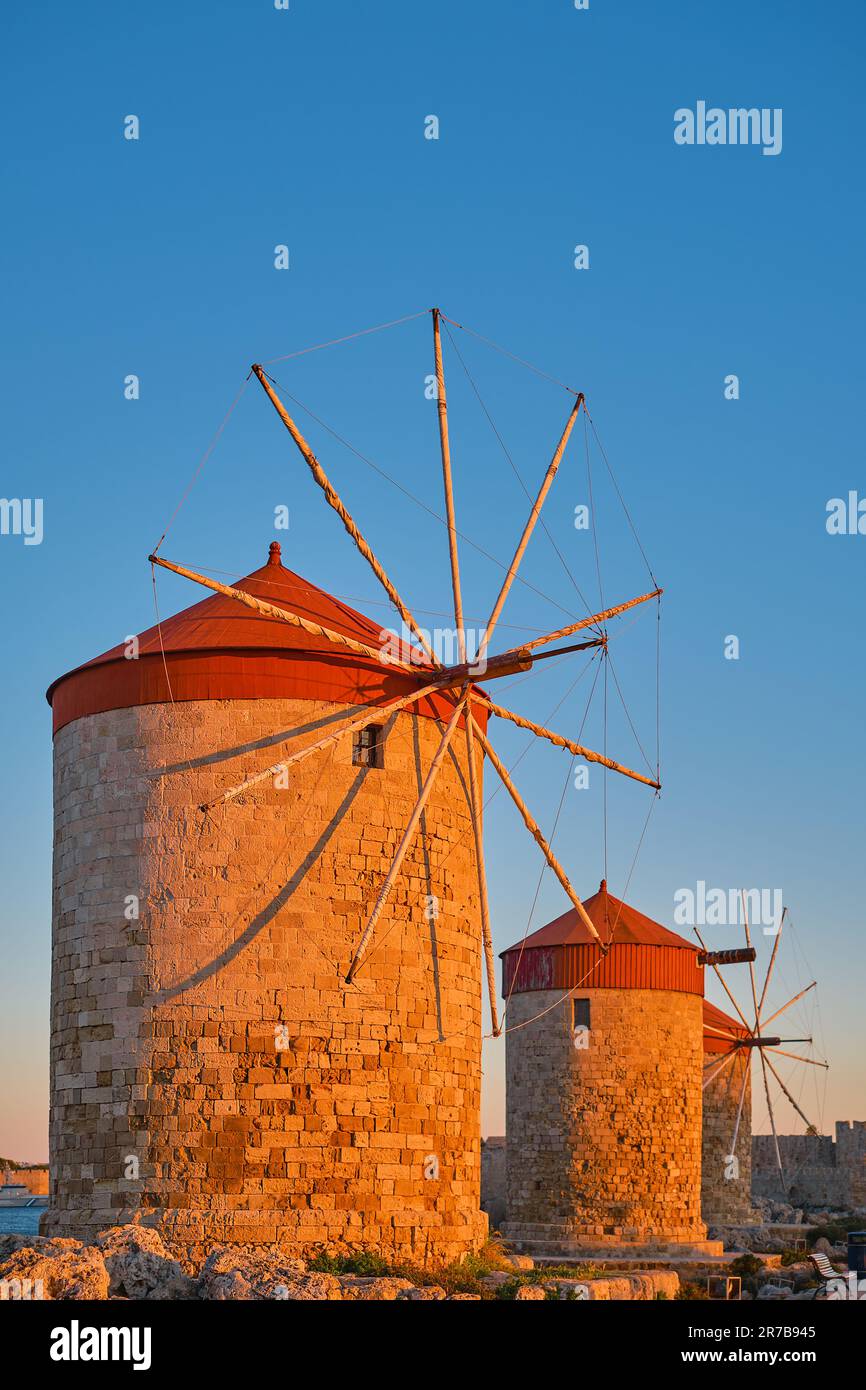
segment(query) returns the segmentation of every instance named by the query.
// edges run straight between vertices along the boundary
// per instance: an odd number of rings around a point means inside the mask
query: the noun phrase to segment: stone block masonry
[[[363,968],[349,988],[343,977],[440,738],[436,721],[401,713],[389,721],[382,770],[353,766],[351,735],[291,769],[286,790],[268,783],[203,817],[196,807],[280,756],[276,733],[320,736],[343,710],[314,700],[260,699],[149,705],[84,716],[62,727],[55,740],[55,824],[52,994],[51,1201],[43,1232],[84,1237],[138,1215],[195,1251],[215,1241],[288,1243],[299,1250],[365,1248],[417,1259],[452,1259],[481,1244],[488,1224],[480,1211],[480,1100],[481,994],[480,917],[462,738],[454,741]]]
[[[588,1247],[702,1242],[706,1234],[700,1213],[701,1137],[702,1000],[699,995],[655,989],[580,989],[579,995],[588,1001],[591,1024],[587,1047],[575,1047],[571,1001],[558,990],[535,990],[512,995],[507,1038],[507,1233],[521,1240]]]
[[[757,1216],[751,1204],[752,1150],[751,1121],[751,1078],[752,1052],[744,1047],[712,1077],[703,1093],[702,1164],[702,1214],[706,1224],[714,1226],[745,1224],[755,1221]],[[741,1095],[743,1099],[736,1148],[732,1149]],[[718,1053],[713,1058],[713,1066],[718,1067]]]
[[[755,1135],[752,1142],[752,1179],[754,1196],[806,1207],[828,1207],[840,1210],[866,1210],[866,1121],[839,1121],[835,1128],[835,1142],[831,1136],[813,1135],[778,1136],[785,1181],[780,1178],[774,1143],[771,1135]]]
[[[506,1219],[506,1204],[505,1200],[507,1153],[506,1140],[504,1136],[492,1136],[482,1141],[481,1156],[481,1207],[488,1217],[491,1229],[498,1229]]]

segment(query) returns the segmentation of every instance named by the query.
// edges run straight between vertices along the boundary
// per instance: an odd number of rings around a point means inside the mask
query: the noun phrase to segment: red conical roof
[[[696,945],[666,928],[608,892],[605,880],[602,880],[598,892],[583,901],[583,906],[603,942],[627,943],[654,946],[664,945],[698,950]],[[524,948],[568,944],[594,944],[594,938],[574,907],[525,938]],[[520,943],[510,949],[519,949]]]
[[[503,993],[558,989],[571,990],[583,984],[584,988],[652,989],[703,994],[703,969],[697,962],[698,947],[607,892],[606,882],[602,880],[598,893],[584,900],[583,906],[604,944],[610,948],[604,953],[574,908],[503,952]]]
[[[121,643],[54,681],[46,694],[54,712],[54,732],[75,718],[116,708],[169,701],[234,698],[302,698],[328,700],[338,703],[382,704],[411,692],[416,679],[381,660],[372,659],[248,608],[226,595],[214,594],[155,626],[138,635],[138,657],[128,659],[129,643]],[[378,650],[383,645],[382,626],[282,565],[279,544],[272,542],[267,563],[231,586]],[[398,654],[417,668],[419,685],[432,667],[421,651],[401,643]],[[447,718],[454,707],[440,697],[423,701],[413,712]],[[477,708],[474,716],[480,720],[485,712]]]
[[[312,636],[302,629],[265,616],[222,594],[214,594],[162,621],[160,630],[156,625],[138,635],[140,656],[158,653],[201,651],[244,650],[339,652],[326,638]],[[375,648],[382,646],[381,626],[282,565],[280,544],[270,543],[268,563],[230,586]],[[76,669],[80,671],[124,658],[126,643],[121,643]],[[412,656],[421,669],[430,667],[425,655],[417,650]],[[49,698],[57,683],[48,689]]]

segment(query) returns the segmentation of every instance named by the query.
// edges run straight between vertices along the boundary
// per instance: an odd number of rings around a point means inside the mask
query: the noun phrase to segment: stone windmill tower
[[[135,643],[115,648],[55,682],[49,692],[55,727],[55,897],[52,995],[51,1204],[43,1229],[62,1235],[96,1230],[140,1213],[147,1221],[171,1222],[185,1240],[344,1242],[451,1257],[483,1238],[478,1192],[481,999],[479,902],[463,743],[445,760],[390,903],[386,934],[351,987],[343,976],[365,916],[364,901],[379,886],[441,739],[442,696],[429,697],[393,713],[376,709],[417,689],[417,679],[244,609],[227,597],[213,596],[141,635]],[[379,627],[283,567],[275,544],[267,563],[237,587],[363,643],[379,643]],[[214,803],[238,778],[238,762],[261,769],[291,732],[307,747],[332,734],[347,706],[363,707],[360,724],[308,758],[273,774],[226,807]]]
[[[507,1156],[507,1234],[527,1252],[552,1255],[626,1247],[636,1252],[711,1250],[701,1216],[702,1071],[704,974],[697,947],[608,893],[604,880],[598,893],[583,903],[608,951],[604,954],[574,912],[568,912],[503,953],[503,995],[509,1001],[506,1058]]]
[[[783,1098],[805,1127],[806,1136],[816,1136],[819,1132],[779,1071],[780,1058],[827,1071],[829,1063],[820,1056],[789,1052],[787,1047],[806,1045],[812,1051],[815,1039],[808,1030],[806,1036],[782,1037],[775,1032],[785,1014],[818,987],[816,980],[799,989],[778,1008],[768,1002],[768,993],[788,917],[787,907],[773,932],[774,941],[763,982],[758,985],[746,893],[741,893],[745,948],[712,953],[704,950],[700,959],[710,965],[736,1014],[736,1019],[707,1001],[704,1006],[704,1077],[703,1208],[705,1221],[714,1225],[747,1224],[758,1218],[751,1205],[753,1155],[752,1130],[752,1060],[757,1055],[772,1136],[756,1136],[758,1153],[772,1157],[777,1194],[788,1201],[794,1174],[785,1171],[774,1106]],[[739,1003],[718,967],[741,961],[749,962],[752,1005]]]
[[[251,367],[322,494],[383,589],[409,638],[398,642],[358,612],[284,568],[275,543],[265,566],[231,587],[158,555],[168,528],[150,558],[155,592],[158,566],[198,582],[215,595],[58,679],[49,690],[55,729],[55,868],[52,1000],[51,1204],[43,1229],[68,1235],[141,1216],[194,1246],[223,1240],[374,1249],[445,1260],[478,1246],[487,1228],[480,1209],[481,970],[485,963],[493,1035],[500,1033],[483,851],[482,763],[494,770],[590,937],[606,952],[595,926],[486,732],[491,715],[657,792],[659,772],[643,774],[492,701],[488,683],[581,650],[607,662],[607,621],[661,596],[660,587],[584,617],[556,603],[573,621],[494,654],[489,646],[586,399],[568,386],[568,417],[536,492],[482,635],[470,651],[465,630],[438,309],[431,311],[444,505],[457,651],[446,660],[417,623],[260,365]]]
[[[743,1025],[706,999],[703,1008],[704,1032],[703,1132],[702,1141],[702,1216],[709,1226],[748,1224],[756,1220],[751,1201],[752,1142],[751,1049],[741,1045],[728,1066],[722,1065],[734,1041],[740,1045],[748,1040],[749,1032]]]

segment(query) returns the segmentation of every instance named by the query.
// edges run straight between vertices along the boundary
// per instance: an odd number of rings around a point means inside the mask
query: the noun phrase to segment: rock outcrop
[[[169,1254],[158,1231],[154,1229],[131,1224],[103,1231],[96,1239],[96,1247],[101,1255],[110,1279],[109,1293],[113,1296],[123,1296],[133,1299],[188,1299],[197,1297],[197,1282],[182,1272],[180,1264]]]
[[[540,1277],[525,1257],[473,1280],[478,1291],[470,1291],[474,1276],[468,1274],[460,1291],[448,1293],[445,1287],[389,1273],[341,1273],[310,1268],[306,1262],[281,1246],[216,1245],[199,1266],[181,1249],[168,1245],[158,1230],[131,1223],[100,1232],[91,1245],[69,1238],[10,1236],[0,1238],[0,1301],[15,1299],[77,1300],[347,1301],[480,1301],[485,1298],[519,1301],[645,1299],[675,1296],[680,1284],[676,1273],[656,1270],[582,1280],[576,1277]]]
[[[22,1246],[0,1261],[0,1291],[6,1299],[85,1300],[105,1300],[109,1295],[109,1273],[98,1250],[68,1239],[40,1240],[38,1245]]]

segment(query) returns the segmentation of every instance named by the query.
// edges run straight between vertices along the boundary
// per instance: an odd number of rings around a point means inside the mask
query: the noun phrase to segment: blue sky
[[[695,884],[782,887],[805,959],[818,976],[830,1073],[821,1119],[863,1118],[863,702],[862,581],[866,538],[827,536],[826,501],[865,488],[860,401],[863,302],[861,105],[864,17],[857,3],[672,4],[538,3],[348,4],[294,0],[286,13],[258,3],[22,8],[7,21],[5,324],[3,496],[44,498],[43,544],[1,536],[4,742],[0,826],[4,976],[0,1152],[37,1160],[46,1154],[51,819],[50,716],[42,694],[52,678],[154,620],[147,556],[251,364],[434,305],[583,391],[665,597],[662,622],[662,766],[664,787],[630,881],[629,901],[670,925],[675,891]],[[376,583],[320,500],[255,382],[244,394],[163,548],[168,557],[240,575],[262,564],[278,504],[291,508],[285,563],[385,620]],[[425,319],[273,367],[279,382],[429,505],[440,507],[435,407],[423,394],[432,363]],[[401,590],[433,625],[450,600],[442,528],[302,415],[300,421]],[[510,557],[527,505],[445,338],[460,528],[499,558]],[[455,340],[525,480],[537,484],[568,410],[566,394],[461,334]],[[488,811],[487,837],[498,950],[523,936],[541,865],[536,849],[500,795]],[[783,152],[674,144],[674,110],[697,104],[783,108]],[[603,869],[601,778],[566,795],[554,842],[580,892],[594,892]],[[648,588],[641,559],[597,454],[592,456],[604,597],[615,601]],[[588,490],[581,425],[544,515],[584,592],[599,595],[592,541],[571,523]],[[655,614],[649,607],[612,645],[617,674],[651,761],[655,744]],[[608,787],[608,878],[622,892],[649,804],[643,788],[612,778]],[[555,818],[569,764],[557,749],[529,749],[519,782],[546,830]],[[579,656],[508,692],[518,708],[546,718],[579,672]],[[524,577],[570,609],[575,594],[545,538],[535,536]],[[486,617],[502,572],[464,546],[466,619]],[[559,626],[559,610],[521,588],[506,611],[502,636]],[[502,1044],[485,1044],[485,1129],[502,1132]],[[609,691],[609,752],[639,766],[632,732]],[[779,974],[780,1000],[813,977],[793,951]],[[551,721],[574,735],[582,717],[585,680]],[[566,905],[546,873],[532,926]],[[169,577],[159,587],[164,613],[198,596]],[[816,1115],[815,1077],[783,1067]],[[497,728],[498,747],[513,761],[526,739]],[[584,729],[587,742],[603,737],[598,699]],[[141,377],[140,400],[123,399],[127,374]],[[740,660],[724,660],[725,635],[740,637]],[[274,270],[275,245],[289,246],[290,270]],[[739,375],[740,399],[724,400],[724,377]],[[590,269],[574,270],[575,245],[589,246]],[[140,140],[123,139],[128,114],[140,117]],[[423,138],[428,115],[440,118],[439,140]]]

